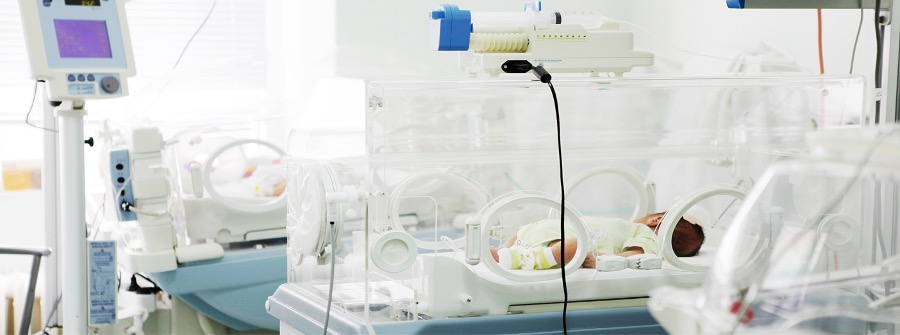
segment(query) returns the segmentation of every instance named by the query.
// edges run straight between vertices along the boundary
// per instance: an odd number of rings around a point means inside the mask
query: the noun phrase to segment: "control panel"
[[[130,211],[126,211],[123,207],[123,203],[134,204],[134,196],[131,185],[131,170],[128,150],[116,150],[110,152],[110,174],[117,213],[120,221],[132,221],[137,220],[136,214]]]

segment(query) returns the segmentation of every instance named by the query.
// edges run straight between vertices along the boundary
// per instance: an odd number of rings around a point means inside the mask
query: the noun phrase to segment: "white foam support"
[[[596,257],[596,267],[597,271],[601,271],[605,272],[614,271],[624,270],[627,266],[628,263],[625,257],[614,255],[602,255]]]
[[[658,256],[651,254],[639,254],[637,255],[633,255],[626,258],[627,259],[628,267],[633,269],[648,270],[662,269],[662,258]]]
[[[175,250],[175,255],[178,263],[184,263],[219,258],[224,257],[224,250],[220,244],[216,243],[206,243],[200,244],[176,247]]]

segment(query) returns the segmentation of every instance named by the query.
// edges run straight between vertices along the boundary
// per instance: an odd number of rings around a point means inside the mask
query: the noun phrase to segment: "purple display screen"
[[[108,34],[105,21],[73,20],[54,20],[54,24],[55,28],[60,58],[112,58]]]

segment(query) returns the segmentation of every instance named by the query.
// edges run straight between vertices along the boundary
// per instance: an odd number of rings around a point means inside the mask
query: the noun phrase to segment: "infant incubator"
[[[610,321],[625,310],[632,330],[658,329],[649,317],[638,322],[650,290],[658,286],[696,287],[700,284],[725,230],[765,167],[772,162],[804,153],[803,134],[814,129],[855,126],[864,120],[863,82],[857,77],[794,77],[690,78],[554,78],[558,98],[562,164],[559,157],[554,100],[546,84],[525,80],[400,81],[365,81],[365,100],[350,118],[363,121],[357,129],[345,129],[346,141],[313,129],[297,130],[286,163],[288,170],[288,280],[267,301],[268,312],[281,320],[281,331],[318,332],[326,325],[338,333],[423,332],[438,325],[459,332],[470,332],[485,324],[522,326],[523,319],[511,314],[557,315],[563,301],[561,270],[510,270],[500,267],[489,252],[527,223],[560,217],[561,188],[565,188],[565,232],[578,240],[576,260],[586,257],[592,238],[603,232],[586,230],[584,217],[606,217],[633,220],[651,213],[667,211],[656,240],[664,261],[661,268],[599,271],[574,261],[564,266],[570,309],[580,310],[569,317],[598,318],[605,314]],[[697,257],[676,257],[670,243],[675,222],[686,213],[705,229],[707,239]],[[538,330],[548,325],[528,324]],[[555,321],[547,329],[559,329]]]
[[[120,261],[126,272],[145,272],[165,291],[211,319],[235,330],[277,329],[277,320],[266,314],[263,305],[265,297],[286,280],[283,270],[285,238],[286,197],[282,194],[287,182],[281,160],[284,152],[277,146],[259,138],[257,133],[245,127],[217,126],[176,131],[151,127],[133,129],[125,142],[112,137],[109,164],[113,208],[118,211],[117,233],[122,239]]]

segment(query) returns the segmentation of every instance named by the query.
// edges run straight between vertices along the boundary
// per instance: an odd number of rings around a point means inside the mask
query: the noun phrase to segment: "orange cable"
[[[824,75],[823,45],[822,40],[822,9],[818,7],[817,11],[818,25],[818,48],[819,64],[820,74]],[[825,125],[824,100],[824,96],[820,96],[819,113],[819,121],[818,123],[820,127]]]
[[[818,23],[818,50],[819,62],[820,74],[824,74],[823,48],[822,37],[822,9],[818,7],[817,11]]]

